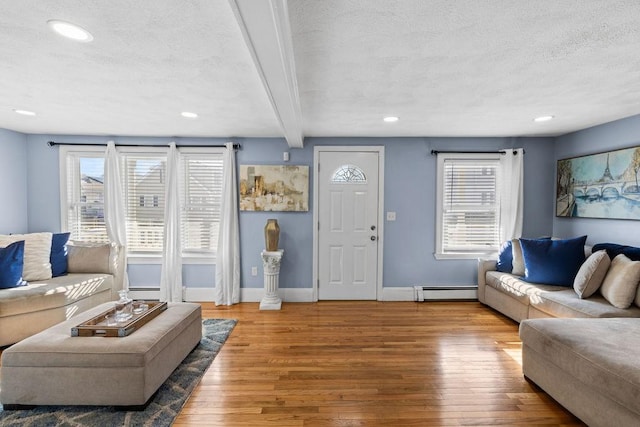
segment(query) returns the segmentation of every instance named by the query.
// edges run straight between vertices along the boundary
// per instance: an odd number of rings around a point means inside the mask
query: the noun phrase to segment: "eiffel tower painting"
[[[637,182],[640,171],[640,146],[631,148],[616,150],[607,152],[558,160],[556,196],[556,216],[616,219],[631,219],[640,220],[640,187]]]

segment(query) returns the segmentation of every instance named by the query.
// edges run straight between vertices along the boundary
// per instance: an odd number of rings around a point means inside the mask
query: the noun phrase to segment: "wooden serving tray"
[[[115,326],[107,326],[105,318],[108,314],[115,314],[115,302],[112,308],[103,312],[83,323],[71,328],[71,337],[89,337],[93,336],[112,337],[125,337],[131,334],[167,309],[167,302],[144,301],[148,305],[150,309],[138,314],[133,314],[133,317],[126,322],[120,323]]]

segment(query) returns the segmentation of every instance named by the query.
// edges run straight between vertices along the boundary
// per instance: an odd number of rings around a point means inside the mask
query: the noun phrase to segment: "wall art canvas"
[[[282,165],[278,166],[268,165],[240,165],[240,181],[239,185],[240,199],[240,211],[308,211],[309,187],[309,166]]]
[[[640,146],[630,148],[559,160],[557,164],[556,217],[574,217],[640,220]]]

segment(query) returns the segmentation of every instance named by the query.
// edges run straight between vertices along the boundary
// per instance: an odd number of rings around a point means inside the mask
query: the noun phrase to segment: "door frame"
[[[319,252],[319,237],[318,233],[319,223],[319,157],[321,152],[334,152],[338,151],[347,152],[374,152],[378,154],[378,243],[377,266],[376,301],[382,301],[383,278],[384,230],[384,163],[384,146],[314,146],[314,153],[313,196],[313,251],[312,298],[313,302],[318,302],[319,286],[318,262]]]

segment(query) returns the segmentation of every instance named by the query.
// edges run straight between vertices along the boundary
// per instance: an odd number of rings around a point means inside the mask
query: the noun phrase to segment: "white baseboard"
[[[382,297],[378,300],[383,301],[415,301],[414,291],[414,287],[383,287],[382,292]]]
[[[283,302],[313,302],[313,288],[278,288],[278,294]],[[264,296],[264,288],[241,288],[240,295],[241,302],[260,302]]]
[[[311,288],[279,288],[278,293],[283,302],[313,302],[313,291]],[[214,288],[192,288],[186,287],[183,293],[185,301],[202,302],[214,302]],[[264,295],[264,288],[240,288],[240,302],[260,302]],[[144,289],[138,288],[130,291],[129,294],[131,298],[145,300],[158,300],[160,295],[159,289],[155,288]]]
[[[432,287],[425,289],[419,285],[414,287],[383,287],[380,301],[417,301],[434,300],[477,299],[477,287],[461,287],[457,289],[453,287]],[[313,288],[279,288],[278,293],[283,302],[313,302]],[[184,289],[184,301],[209,302],[214,302],[214,288],[188,288]],[[240,288],[240,302],[260,302],[264,295],[264,288]],[[130,297],[134,299],[151,300],[158,300],[160,292],[158,288],[142,289],[130,290]]]

